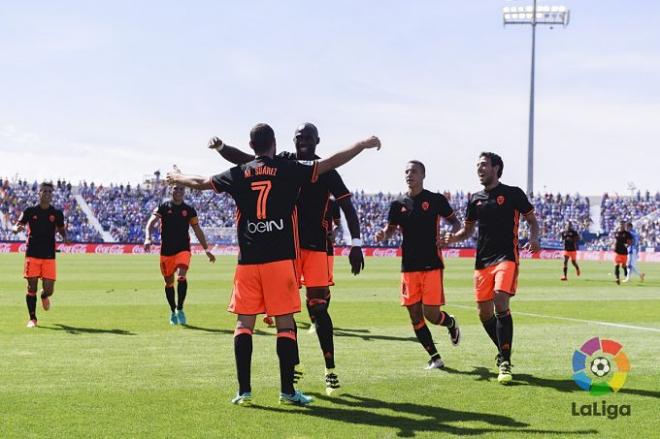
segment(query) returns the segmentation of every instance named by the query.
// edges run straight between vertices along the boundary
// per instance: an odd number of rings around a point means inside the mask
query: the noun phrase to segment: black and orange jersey
[[[154,214],[161,219],[161,247],[160,254],[164,256],[171,256],[183,251],[190,251],[190,243],[189,226],[198,224],[198,219],[196,210],[191,206],[183,202],[178,205],[171,200],[161,203],[154,211]]]
[[[327,254],[330,256],[334,255],[334,244],[335,240],[334,233],[335,226],[340,224],[341,218],[339,205],[332,197],[329,201],[328,208],[326,212],[325,221],[325,226],[327,229]]]
[[[303,185],[297,204],[299,219],[300,248],[316,251],[327,251],[327,244],[328,224],[326,220],[326,214],[329,208],[329,200],[331,195],[337,200],[352,196],[339,174],[335,169],[319,176],[316,182]],[[291,152],[283,152],[276,155],[279,159],[297,160],[296,154]]]
[[[448,218],[455,214],[444,195],[424,190],[417,195],[412,197],[405,195],[391,203],[388,216],[389,225],[400,227],[403,236],[402,245],[402,261],[401,272],[425,271],[444,268],[441,251],[437,248],[436,241],[438,236],[441,217]]]
[[[614,250],[616,254],[627,255],[628,251],[627,247],[632,243],[633,239],[632,234],[627,231],[623,230],[618,230],[615,234],[615,246]]]
[[[577,251],[578,245],[580,238],[580,236],[578,232],[572,229],[562,232],[561,237],[563,241],[564,245],[564,251]]]
[[[279,158],[258,157],[251,162],[234,167],[223,173],[212,177],[212,185],[216,192],[228,192],[237,204],[237,227],[240,252],[238,259],[238,264],[256,264],[296,258],[298,254],[299,239],[298,234],[298,216],[296,204],[301,187],[306,183],[316,181],[318,177],[317,170],[317,162],[301,162]]]
[[[46,209],[41,208],[39,204],[26,208],[17,222],[27,226],[27,243],[26,256],[43,259],[55,259],[55,234],[58,228],[64,228],[64,218],[63,211],[55,208],[51,205]]]
[[[531,214],[534,209],[524,192],[518,187],[510,186],[501,183],[489,191],[483,190],[475,193],[471,196],[467,208],[466,223],[473,223],[478,221],[478,230],[477,251],[475,265],[475,269],[482,269],[499,263],[503,261],[512,261],[518,263],[518,231],[520,214],[527,215]]]

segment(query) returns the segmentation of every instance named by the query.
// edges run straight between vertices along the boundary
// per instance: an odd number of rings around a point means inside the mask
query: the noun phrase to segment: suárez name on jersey
[[[274,230],[280,231],[284,229],[284,222],[282,218],[278,220],[273,220],[261,221],[253,222],[249,220],[247,222],[247,226],[248,232],[253,234],[258,233],[266,233],[270,232]]]

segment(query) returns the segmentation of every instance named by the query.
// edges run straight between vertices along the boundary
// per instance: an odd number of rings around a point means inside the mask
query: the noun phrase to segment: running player
[[[518,242],[518,230],[520,213],[524,216],[530,227],[530,237],[527,246],[532,253],[537,253],[540,249],[538,224],[533,207],[525,194],[520,188],[503,184],[499,180],[502,175],[504,165],[500,156],[491,152],[482,152],[477,163],[477,173],[484,190],[475,193],[470,197],[465,222],[462,229],[456,233],[448,233],[440,243],[441,245],[455,243],[471,237],[478,222],[478,235],[475,268],[475,293],[480,319],[487,333],[498,349],[497,364],[499,370],[498,381],[505,384],[512,380],[511,367],[511,353],[513,333],[513,324],[509,306],[510,298],[516,294],[519,265]]]
[[[328,227],[324,219],[328,208],[329,199],[332,194],[344,213],[352,239],[349,257],[352,273],[357,276],[364,267],[364,260],[361,248],[360,229],[357,213],[351,201],[351,193],[346,187],[339,174],[334,170],[320,176],[316,183],[308,183],[303,186],[297,204],[300,221],[299,230],[301,252],[298,261],[298,270],[302,283],[306,288],[306,304],[314,324],[325,363],[325,377],[326,393],[330,395],[340,387],[335,367],[335,359],[333,333],[333,323],[328,310],[330,299],[330,286],[334,285],[327,255],[327,239]],[[317,160],[316,149],[320,141],[317,128],[312,123],[304,123],[296,129],[294,137],[296,153],[282,152],[277,157],[290,160]],[[254,157],[224,143],[215,136],[209,143],[209,147],[216,150],[227,160],[235,164],[250,162]],[[302,376],[302,369],[296,368],[297,376]]]
[[[408,189],[407,193],[391,203],[388,216],[388,225],[376,233],[376,242],[387,241],[399,228],[403,236],[401,273],[401,305],[407,307],[413,328],[418,340],[430,356],[427,369],[440,369],[445,366],[434,344],[431,332],[425,323],[425,319],[435,325],[441,325],[448,329],[451,342],[455,347],[459,344],[461,334],[455,317],[441,310],[441,306],[445,304],[443,281],[444,264],[441,252],[436,245],[440,233],[439,226],[442,217],[452,225],[452,230],[457,231],[461,225],[444,195],[424,190],[425,166],[417,160],[410,160],[405,169],[405,178]]]
[[[295,328],[294,313],[300,312],[299,278],[296,272],[296,260],[298,253],[298,218],[296,204],[301,187],[307,182],[315,182],[319,176],[349,161],[366,148],[380,148],[379,139],[372,137],[326,159],[313,162],[300,162],[276,157],[276,142],[272,128],[265,124],[258,124],[250,132],[250,145],[256,155],[255,159],[211,178],[182,175],[176,172],[168,174],[168,184],[179,184],[196,189],[230,193],[237,205],[238,213],[237,227],[240,250],[229,311],[238,315],[234,341],[239,390],[232,402],[241,405],[250,404],[252,398],[250,380],[253,329],[258,314],[266,313],[274,317],[277,329],[277,351],[280,362],[281,391],[280,403],[308,405],[313,399],[294,389],[294,369],[298,349]]]
[[[40,277],[42,281],[41,301],[44,311],[48,311],[51,306],[50,298],[54,293],[54,286],[56,279],[55,240],[55,232],[59,233],[64,241],[68,242],[66,234],[63,211],[55,208],[51,205],[54,189],[53,182],[42,182],[39,189],[39,204],[26,208],[12,229],[15,234],[26,229],[28,234],[24,270],[24,277],[27,281],[26,303],[29,315],[28,328],[33,328],[37,326],[37,319],[36,310],[38,281]]]
[[[628,262],[628,248],[632,243],[633,237],[626,229],[625,221],[620,221],[619,227],[617,229],[614,236],[614,251],[615,255],[614,259],[615,267],[615,282],[620,285],[620,268],[623,269],[624,276],[628,276],[627,264]]]
[[[187,320],[183,308],[187,293],[188,285],[186,275],[190,265],[191,253],[189,227],[192,227],[194,233],[205,252],[210,262],[215,262],[215,257],[209,250],[204,233],[199,224],[197,213],[193,206],[184,203],[185,190],[183,186],[177,185],[172,188],[172,199],[160,204],[152,213],[146,225],[144,247],[148,253],[152,244],[151,232],[156,222],[160,220],[161,229],[160,267],[165,283],[165,294],[171,310],[169,321],[172,325],[180,324],[186,326]],[[174,288],[175,272],[177,276],[177,284],[176,299]]]
[[[631,234],[632,238],[632,242],[628,249],[628,273],[624,281],[624,282],[628,282],[630,278],[630,273],[636,273],[640,277],[640,281],[643,282],[645,277],[645,273],[641,272],[637,267],[637,262],[639,258],[639,235],[633,228],[633,223],[628,221],[627,226],[627,231]]]
[[[563,274],[560,280],[565,282],[567,279],[567,265],[569,258],[576,270],[576,275],[580,277],[580,269],[577,263],[577,252],[580,236],[578,232],[573,229],[571,221],[567,221],[566,229],[560,234],[564,244],[564,251]]]

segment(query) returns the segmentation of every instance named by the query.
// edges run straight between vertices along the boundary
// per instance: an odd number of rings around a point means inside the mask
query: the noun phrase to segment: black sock
[[[620,270],[619,265],[616,265],[615,268],[615,276],[618,281],[620,277]]]
[[[165,288],[165,292],[167,300],[170,306],[172,312],[174,312],[176,308],[175,295],[175,291],[173,286],[166,286]]]
[[[36,313],[36,309],[37,299],[36,292],[34,295],[28,294],[26,294],[26,302],[29,314],[30,321],[31,320],[37,320]]]
[[[500,350],[499,345],[496,329],[497,320],[495,316],[492,316],[491,318],[485,321],[482,321],[482,324],[485,330],[495,345],[498,349],[498,351]]]
[[[294,365],[296,365],[300,364],[299,349],[297,342],[296,343],[296,345],[294,361]],[[294,319],[294,333],[296,337],[296,341],[297,340],[297,330],[298,332],[297,324]]]
[[[573,261],[572,263],[576,270],[577,271],[579,271],[579,267],[576,261]]]
[[[281,392],[290,395],[295,393],[294,384],[293,386],[294,375],[295,357],[297,349],[297,341],[294,332],[291,330],[285,330],[277,334],[277,343],[276,347],[280,365]]]
[[[496,330],[499,343],[502,360],[510,362],[513,332],[513,326],[512,317],[508,309],[504,314],[497,315],[496,320]]]
[[[566,278],[567,275],[567,265],[565,264],[563,268],[563,273]]]
[[[418,340],[431,357],[432,361],[440,357],[434,344],[433,340],[432,335],[429,329],[426,325],[424,321],[413,325],[414,331],[416,335]]]
[[[441,319],[439,325],[442,326],[449,328],[453,328],[455,324],[455,321],[453,317],[452,317],[447,313],[443,311],[441,311]]]
[[[252,341],[252,331],[245,329],[237,329],[234,334],[234,346],[237,374],[239,385],[239,394],[242,394],[246,392],[251,392],[251,387],[250,383],[251,375],[251,359],[253,346]]]
[[[306,305],[311,324],[314,325],[315,323],[315,317],[313,314],[309,301],[306,301]]]
[[[312,303],[310,307],[316,326],[316,332],[322,352],[324,356],[325,364],[326,368],[331,369],[335,367],[334,357],[333,326],[332,320],[328,312],[329,298],[327,299],[312,299]]]
[[[622,268],[623,268],[624,277],[628,277],[628,273],[627,266],[624,265]]]
[[[178,281],[177,290],[177,294],[178,298],[177,307],[178,310],[182,310],[185,300],[186,297],[188,284],[186,279],[183,279]]]

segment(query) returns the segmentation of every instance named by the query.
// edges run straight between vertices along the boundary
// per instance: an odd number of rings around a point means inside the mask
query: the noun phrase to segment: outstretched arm
[[[376,136],[372,136],[364,140],[358,142],[352,146],[329,157],[318,161],[318,174],[323,174],[329,171],[337,168],[347,163],[365,149],[375,148],[379,150],[381,146],[380,140]]]
[[[470,238],[473,234],[475,229],[475,223],[471,222],[465,222],[462,228],[457,232],[449,232],[439,238],[437,242],[438,247],[444,247],[450,244],[460,242]]]
[[[217,151],[223,158],[231,163],[238,165],[250,162],[250,161],[254,160],[254,155],[248,154],[235,147],[228,145],[221,140],[217,137],[212,137],[209,142],[208,148]]]
[[[210,177],[205,177],[193,175],[184,175],[177,171],[172,171],[167,173],[166,180],[169,185],[181,185],[190,188],[198,190],[213,190],[213,186]]]
[[[215,262],[216,258],[209,250],[205,235],[199,224],[193,224],[191,226],[195,235],[205,252],[210,262]]]

